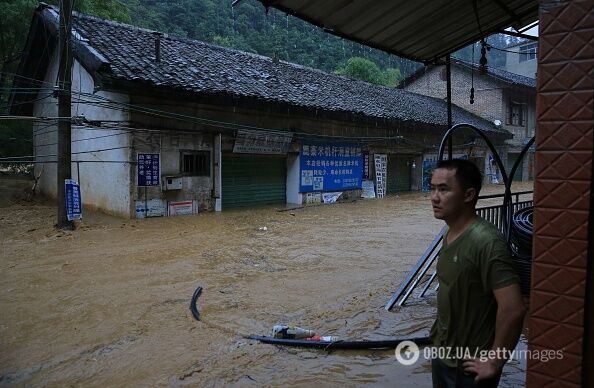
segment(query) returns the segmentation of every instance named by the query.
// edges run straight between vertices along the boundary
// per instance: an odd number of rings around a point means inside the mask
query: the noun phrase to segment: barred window
[[[210,151],[201,151],[189,152],[185,151],[187,152],[182,152],[181,159],[181,173],[188,175],[206,176],[210,175]]]
[[[524,126],[524,104],[512,102],[514,101],[510,101],[508,108],[508,120],[507,124],[511,125],[520,126]]]

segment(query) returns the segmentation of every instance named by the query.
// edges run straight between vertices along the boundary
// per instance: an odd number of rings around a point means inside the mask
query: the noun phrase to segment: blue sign
[[[65,193],[66,201],[67,219],[70,221],[77,219],[79,220],[82,219],[82,203],[80,189],[78,182],[70,179],[65,179]]]
[[[363,163],[364,164],[362,151],[360,146],[356,144],[336,143],[302,143],[300,147],[300,192],[329,191],[356,189],[362,188]]]
[[[159,161],[159,154],[140,154],[140,152],[137,156],[138,165],[137,163],[137,178],[138,186],[142,187],[147,186],[160,186]]]

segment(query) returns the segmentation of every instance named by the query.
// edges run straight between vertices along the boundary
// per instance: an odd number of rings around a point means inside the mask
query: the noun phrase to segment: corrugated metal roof
[[[425,62],[431,62],[480,39],[510,26],[519,27],[526,25],[538,19],[538,2],[534,0],[421,0],[413,1],[373,0],[258,0],[267,7],[273,7],[323,28],[332,33],[402,57]]]

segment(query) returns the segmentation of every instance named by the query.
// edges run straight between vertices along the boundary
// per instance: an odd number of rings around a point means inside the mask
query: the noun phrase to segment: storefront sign
[[[302,143],[300,147],[300,192],[329,191],[353,189],[357,189],[361,188],[363,165],[363,154],[360,146],[355,144],[345,143]]]
[[[287,154],[292,138],[293,134],[289,133],[270,131],[253,131],[240,129],[237,133],[234,145],[233,152],[236,153],[261,154]]]
[[[137,163],[137,181],[139,187],[152,186],[160,186],[159,169],[159,154],[140,154],[140,152],[137,156],[138,165]]]

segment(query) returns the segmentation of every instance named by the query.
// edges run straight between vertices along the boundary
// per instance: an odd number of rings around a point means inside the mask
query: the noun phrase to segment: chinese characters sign
[[[293,135],[292,133],[287,133],[268,131],[253,131],[241,129],[237,131],[233,152],[238,153],[267,154],[287,154]]]
[[[160,186],[159,171],[159,154],[140,154],[140,152],[137,156],[138,165],[137,163],[137,178],[138,186],[142,187],[145,186]]]
[[[70,221],[77,219],[82,219],[82,206],[80,190],[79,184],[75,180],[67,179],[65,181],[65,190],[67,219]]]
[[[363,156],[361,147],[355,144],[319,143],[302,143],[300,147],[300,192],[326,191],[352,189],[356,189],[361,188],[363,168]]]

